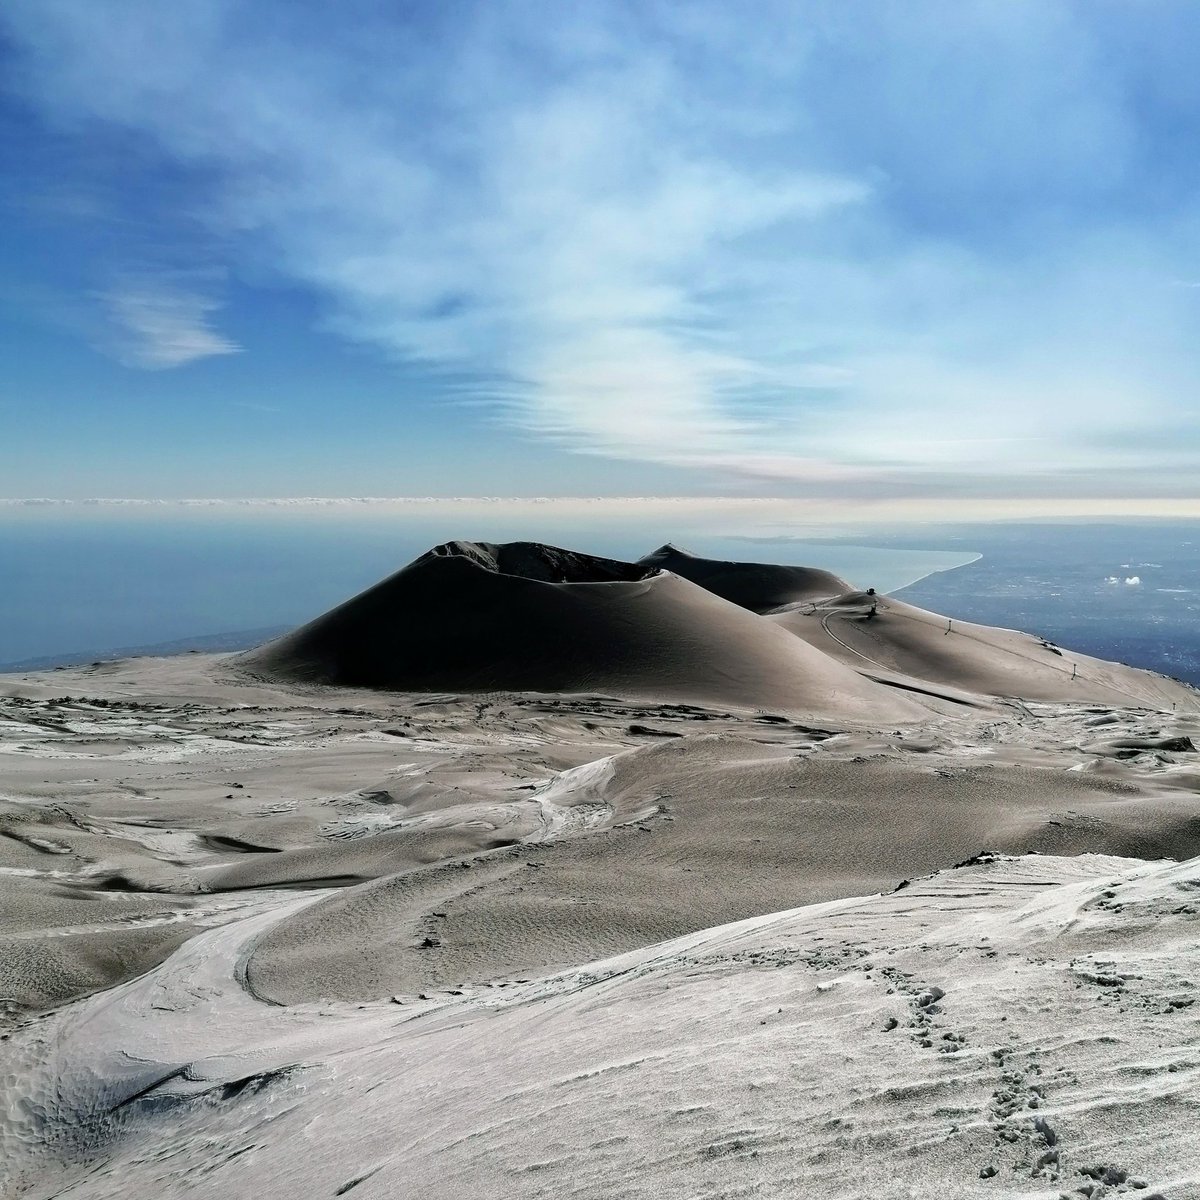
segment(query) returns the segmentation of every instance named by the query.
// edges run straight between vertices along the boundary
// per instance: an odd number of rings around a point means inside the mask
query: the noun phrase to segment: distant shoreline
[[[945,567],[935,568],[922,574],[892,590],[887,594],[894,595],[921,582],[926,579],[938,574],[943,574],[969,566],[979,562],[985,557],[982,553],[976,553],[968,561]]]

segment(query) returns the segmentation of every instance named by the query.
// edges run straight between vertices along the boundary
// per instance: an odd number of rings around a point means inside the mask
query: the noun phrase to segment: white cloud
[[[151,369],[168,369],[206,358],[237,353],[240,347],[216,331],[211,325],[210,316],[220,305],[201,294],[158,279],[124,279],[100,295],[110,321],[101,345],[127,365]]]
[[[946,501],[915,496],[873,495],[841,484],[834,504],[824,497],[604,496],[508,497],[504,496],[324,497],[246,497],[177,499],[113,498],[50,499],[46,498],[0,498],[0,512],[45,516],[126,513],[330,514],[354,513],[386,520],[418,511],[454,516],[463,528],[501,517],[512,521],[514,530],[527,529],[530,521],[586,522],[626,523],[643,529],[656,523],[676,530],[701,529],[706,534],[744,535],[750,529],[759,537],[794,537],[798,524],[833,535],[849,532],[855,527],[946,520]],[[1160,500],[1049,500],[1028,496],[1015,501],[956,496],[952,516],[959,521],[1066,519],[1174,517],[1200,521],[1200,498],[1165,503]],[[1121,585],[1122,578],[1114,575],[1104,581],[1111,586]]]
[[[575,450],[809,486],[984,488],[1015,494],[1034,486],[1106,494],[1133,486],[1191,488],[1196,439],[1190,295],[1178,286],[1180,247],[1193,235],[1182,223],[1115,216],[1074,223],[1079,197],[1098,210],[1138,166],[1136,116],[1112,49],[1076,10],[1037,3],[873,9],[870,19],[848,20],[841,5],[762,4],[752,20],[731,20],[724,4],[548,6],[503,3],[382,21],[374,8],[279,10],[276,22],[233,2],[14,0],[8,19],[30,65],[28,91],[49,113],[70,122],[82,114],[136,130],[218,183],[198,211],[231,247],[318,291],[340,333],[472,379],[454,395],[491,404],[510,422]],[[163,367],[237,349],[211,327],[211,302],[132,289],[108,297],[131,362]],[[1145,434],[1174,426],[1180,433],[1169,461]],[[863,38],[890,49],[862,64]]]

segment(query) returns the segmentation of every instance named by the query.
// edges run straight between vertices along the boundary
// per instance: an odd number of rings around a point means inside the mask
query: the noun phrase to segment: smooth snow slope
[[[674,1197],[743,1195],[1056,1197],[1099,1182],[1181,1200],[1200,1189],[1200,1023],[1193,980],[1200,971],[1200,866],[1086,857],[988,859],[881,896],[827,903],[723,926],[543,979],[362,1006],[327,1004],[276,1009],[253,1001],[240,984],[245,953],[279,914],[256,915],[195,938],[150,975],[80,1004],[58,1028],[52,1057],[32,1029],[11,1049],[2,1150],[10,1188],[29,1179],[28,1197],[255,1196],[265,1200],[356,1194],[366,1197]]]

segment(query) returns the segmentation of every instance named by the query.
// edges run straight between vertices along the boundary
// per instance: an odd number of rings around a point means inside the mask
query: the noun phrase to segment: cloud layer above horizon
[[[1200,115],[1200,83],[1188,50],[1200,36],[1200,8],[1180,3],[763,3],[741,13],[725,3],[250,4],[233,0],[10,0],[2,17],[16,95],[62,146],[62,179],[85,145],[117,147],[164,179],[161,195],[108,195],[104,211],[138,223],[173,250],[128,262],[107,243],[108,283],[93,290],[90,341],[131,367],[166,370],[257,347],[222,330],[221,301],[228,279],[285,281],[313,294],[323,326],[372,351],[428,370],[448,425],[494,420],[574,452],[703,471],[752,489],[880,496],[1191,496],[1199,476],[1200,163],[1183,136]],[[447,454],[447,489],[465,487]]]

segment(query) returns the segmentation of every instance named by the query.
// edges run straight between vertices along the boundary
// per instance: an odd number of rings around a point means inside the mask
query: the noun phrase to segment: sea
[[[38,669],[136,654],[243,649],[311,619],[402,567],[429,547],[459,536],[483,540],[543,540],[591,553],[626,559],[639,557],[668,541],[706,557],[817,566],[948,616],[1027,630],[1069,648],[1154,669],[1200,686],[1200,522],[939,525],[884,527],[772,525],[768,534],[754,521],[665,513],[660,505],[646,519],[627,511],[620,520],[576,510],[564,515],[551,504],[512,515],[499,505],[464,526],[461,510],[432,503],[397,510],[148,506],[142,509],[13,506],[0,511],[0,671]]]

